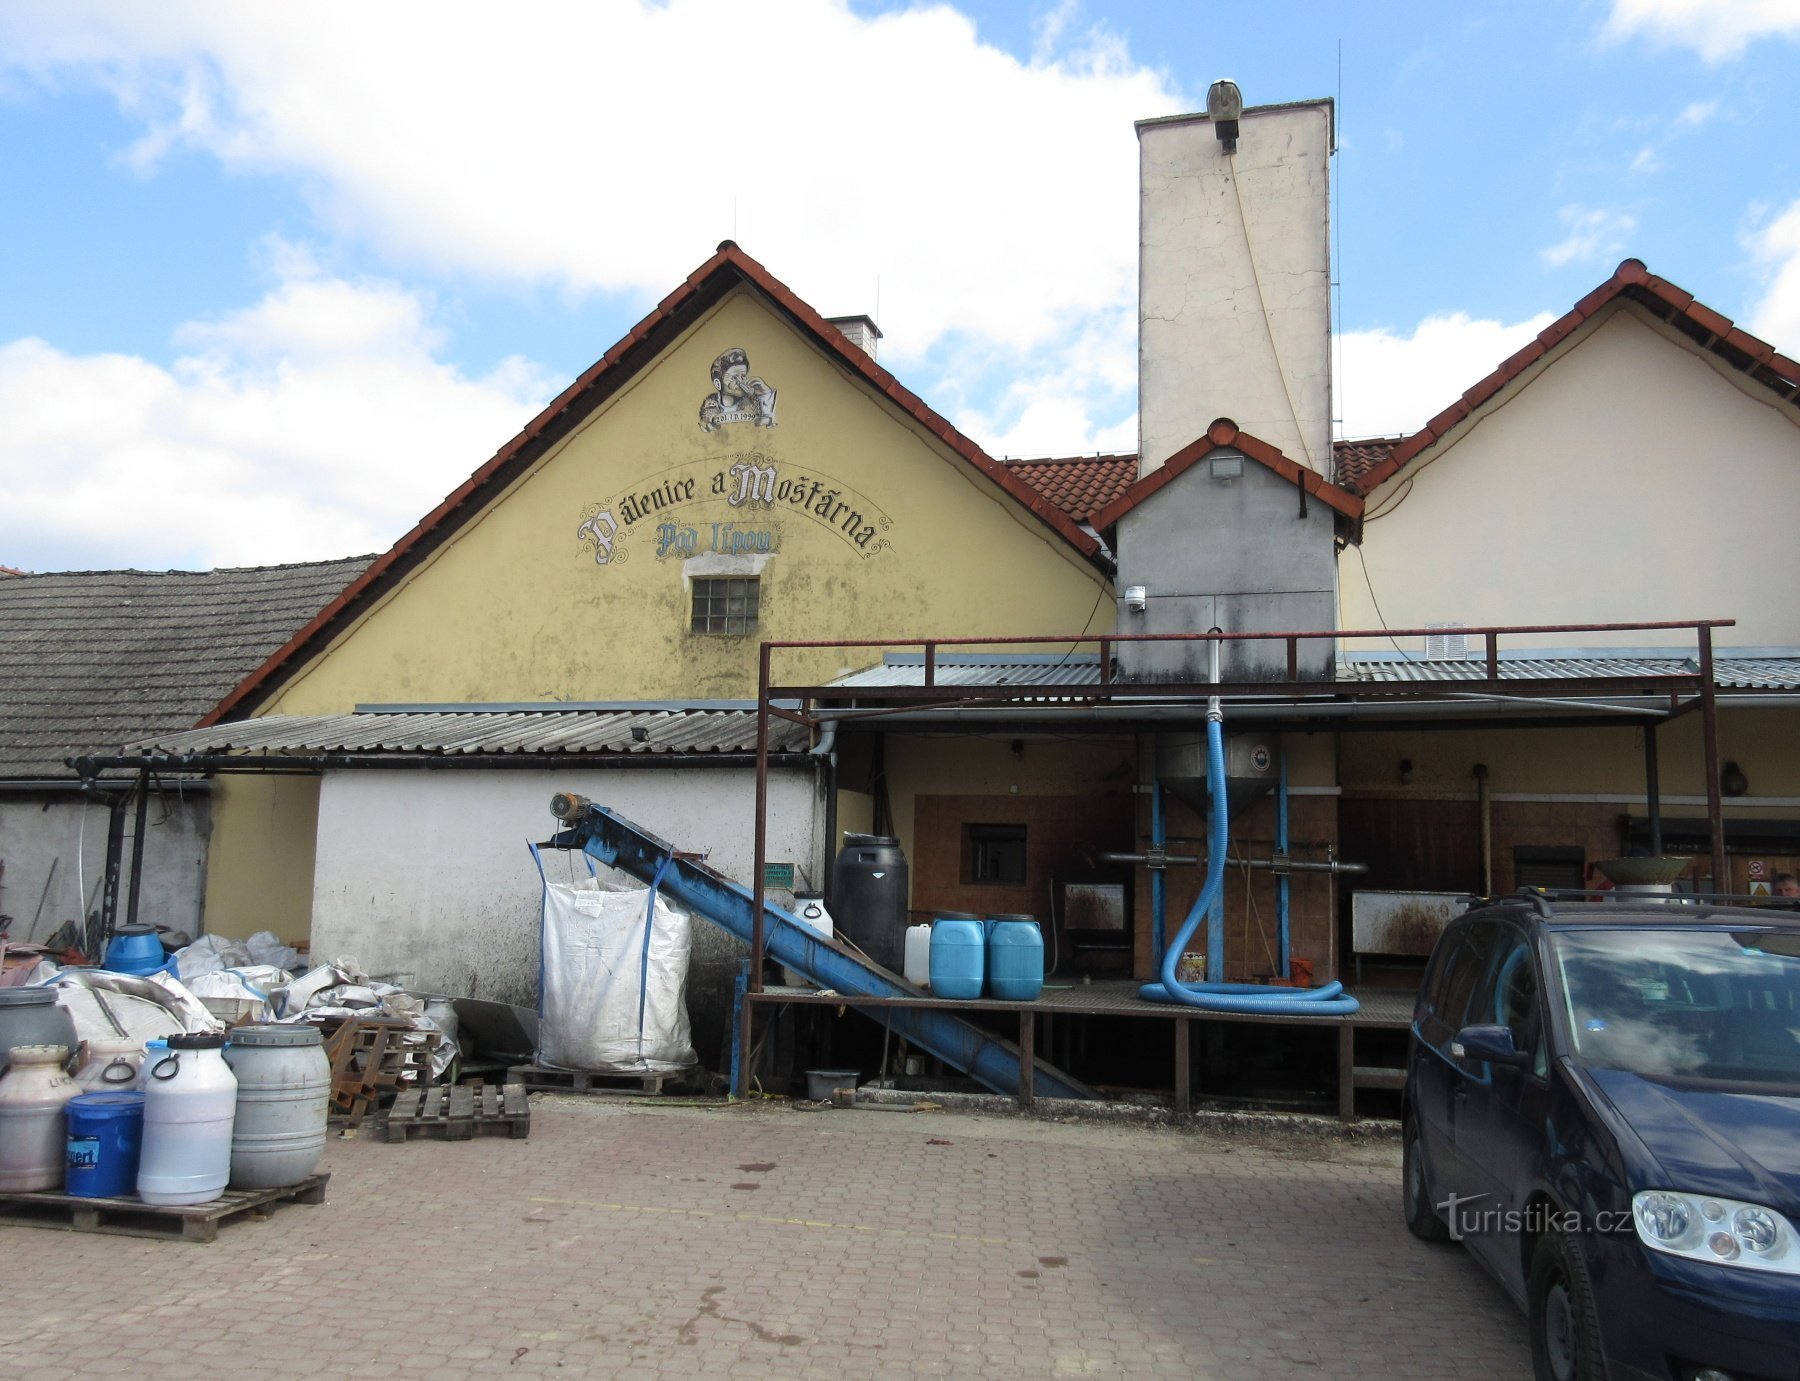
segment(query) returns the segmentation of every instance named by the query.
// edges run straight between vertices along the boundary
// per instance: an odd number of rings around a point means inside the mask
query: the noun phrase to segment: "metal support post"
[[[1018,1088],[1018,1104],[1023,1109],[1031,1109],[1035,1102],[1035,1012],[1027,1007],[1019,1013],[1019,1043],[1020,1058]]]
[[[1663,853],[1663,836],[1660,791],[1657,726],[1652,720],[1644,725],[1644,760],[1650,852],[1652,857],[1661,857]]]
[[[1189,1019],[1178,1017],[1172,1023],[1175,1041],[1174,1056],[1174,1105],[1177,1115],[1186,1117],[1191,1111],[1191,1031]]]
[[[1354,1059],[1354,1024],[1346,1019],[1339,1024],[1337,1036],[1338,1048],[1338,1111],[1340,1119],[1346,1123],[1355,1120],[1354,1104],[1355,1082]]]
[[[1709,824],[1712,878],[1714,891],[1723,894],[1732,890],[1727,861],[1721,794],[1718,734],[1718,717],[1711,628],[1702,625],[1698,630],[1706,798]]]
[[[764,908],[766,897],[766,866],[769,754],[769,696],[771,657],[771,645],[765,641],[760,646],[756,747],[757,762],[755,784],[754,866],[750,967],[747,991],[761,993],[764,962]]]

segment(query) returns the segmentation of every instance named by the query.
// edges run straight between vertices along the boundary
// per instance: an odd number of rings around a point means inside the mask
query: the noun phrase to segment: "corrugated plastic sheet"
[[[127,751],[181,754],[234,752],[260,754],[393,753],[454,756],[607,753],[636,754],[754,753],[756,745],[756,715],[750,711],[564,711],[361,713],[322,717],[268,716],[150,737],[127,745]],[[771,752],[796,752],[808,748],[807,730],[786,720],[773,719],[770,726]],[[645,731],[643,742],[632,737],[634,728]]]

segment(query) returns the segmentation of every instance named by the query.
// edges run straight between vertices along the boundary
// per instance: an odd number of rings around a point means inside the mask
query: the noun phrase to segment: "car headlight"
[[[1678,1256],[1725,1265],[1800,1275],[1800,1243],[1793,1226],[1781,1213],[1764,1206],[1723,1198],[1666,1190],[1641,1191],[1632,1197],[1633,1221],[1639,1239],[1650,1248]]]

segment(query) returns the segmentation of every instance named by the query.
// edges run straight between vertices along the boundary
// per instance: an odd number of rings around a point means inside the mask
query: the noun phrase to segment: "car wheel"
[[[1541,1381],[1603,1381],[1605,1369],[1593,1295],[1585,1263],[1575,1243],[1558,1232],[1549,1232],[1539,1239],[1534,1250],[1529,1283],[1529,1318],[1535,1376]]]
[[[1449,1229],[1437,1213],[1422,1154],[1416,1122],[1409,1117],[1403,1127],[1403,1213],[1411,1234],[1423,1240],[1439,1242],[1450,1240]]]

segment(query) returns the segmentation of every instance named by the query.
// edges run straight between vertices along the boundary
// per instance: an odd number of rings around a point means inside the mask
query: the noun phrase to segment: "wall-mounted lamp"
[[[1224,146],[1224,154],[1235,154],[1243,105],[1241,92],[1236,83],[1228,79],[1213,82],[1207,93],[1206,105],[1207,113],[1214,123],[1217,138]]]
[[[1738,797],[1745,795],[1749,789],[1749,783],[1746,775],[1735,761],[1728,761],[1723,766],[1720,773],[1720,789],[1725,796]]]
[[[1243,456],[1235,454],[1214,455],[1209,462],[1211,478],[1216,482],[1223,484],[1229,484],[1241,478],[1243,473]]]
[[[1128,612],[1137,613],[1145,612],[1147,605],[1147,588],[1143,585],[1131,585],[1126,587],[1124,594],[1125,606]]]
[[[1399,761],[1399,780],[1402,785],[1409,785],[1413,781],[1414,762],[1409,758],[1404,758]]]

